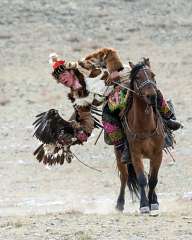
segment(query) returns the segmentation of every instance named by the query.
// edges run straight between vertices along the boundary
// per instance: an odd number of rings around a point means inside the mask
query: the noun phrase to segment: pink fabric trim
[[[86,133],[82,131],[81,131],[77,133],[76,136],[79,141],[83,142],[87,141],[88,137]]]
[[[109,123],[110,122],[103,122],[103,124],[104,130],[108,133],[113,133],[115,131],[119,130],[119,127],[117,125]]]

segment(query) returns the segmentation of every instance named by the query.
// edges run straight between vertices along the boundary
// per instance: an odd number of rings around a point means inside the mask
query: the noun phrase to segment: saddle
[[[115,145],[123,143],[125,139],[125,133],[124,135],[123,125],[124,125],[122,117],[125,113],[127,110],[127,100],[128,102],[127,95],[125,99],[124,97],[124,104],[122,108],[121,102],[114,102],[117,104],[115,105],[113,100],[111,103],[111,98],[106,102],[103,108],[103,112],[102,117],[103,125],[105,130],[104,135],[104,139],[106,144],[111,145]],[[174,144],[176,143],[173,132],[166,120],[161,117],[164,127],[165,137],[165,141],[164,148],[165,150],[169,148],[174,148]],[[176,117],[174,108],[173,104],[171,100],[167,100],[168,104],[173,114],[172,118],[176,120]],[[160,113],[158,114],[161,116]],[[120,89],[119,94],[121,90]],[[112,109],[113,111],[110,110]]]

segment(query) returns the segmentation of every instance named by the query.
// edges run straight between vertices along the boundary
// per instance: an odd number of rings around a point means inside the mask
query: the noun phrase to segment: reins
[[[85,163],[78,158],[73,152],[71,152],[74,157],[83,165],[88,168],[94,170],[98,172],[101,172],[102,174],[102,171]]]
[[[123,84],[117,83],[119,82],[112,81],[112,83],[113,83],[120,86],[125,89],[136,94],[137,95],[139,94],[135,91],[127,87],[122,85]]]

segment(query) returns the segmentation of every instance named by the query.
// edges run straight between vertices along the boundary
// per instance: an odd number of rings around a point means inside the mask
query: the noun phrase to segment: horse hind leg
[[[125,190],[127,183],[128,175],[127,170],[127,166],[128,165],[121,163],[120,158],[121,160],[121,154],[116,151],[115,154],[116,154],[117,164],[118,169],[120,173],[120,179],[121,183],[120,192],[117,200],[116,209],[120,211],[123,211],[124,210],[125,198]]]
[[[133,200],[134,194],[138,199],[140,198],[139,193],[139,186],[136,174],[134,167],[132,163],[128,163],[130,164],[127,164],[128,174],[128,180],[127,184],[132,198]]]

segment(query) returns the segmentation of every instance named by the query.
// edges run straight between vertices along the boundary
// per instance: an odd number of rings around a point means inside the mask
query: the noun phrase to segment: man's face
[[[74,78],[74,74],[70,71],[65,71],[65,72],[60,74],[59,78],[59,82],[61,83],[67,87],[72,87],[75,79]]]
[[[71,88],[75,89],[73,90],[79,89],[81,88],[81,84],[80,86],[78,79],[75,76],[73,72],[73,70],[69,70],[69,71],[66,70],[65,72],[60,74],[59,78],[59,82],[63,84],[65,86]]]

